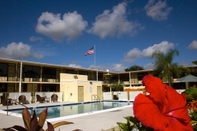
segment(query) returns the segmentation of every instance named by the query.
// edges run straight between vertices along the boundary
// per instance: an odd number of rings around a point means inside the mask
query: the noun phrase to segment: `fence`
[[[139,94],[142,93],[142,94],[145,92],[141,91],[133,91],[125,92],[121,91],[123,92],[103,92],[103,100],[124,100],[122,101],[126,100],[127,102],[127,100],[132,101],[134,101],[135,97]],[[177,89],[176,91],[181,94],[181,93],[186,90],[182,89],[184,90],[180,89]]]
[[[38,95],[40,95],[42,97],[46,97],[49,101],[50,103],[51,101],[51,97],[54,93],[55,94],[58,96],[58,101],[62,102],[63,94],[62,92],[35,92],[35,96]]]
[[[129,92],[103,92],[103,100],[118,100],[127,101],[128,100],[133,101],[135,98],[139,93],[143,93],[143,91],[131,91]]]
[[[3,92],[1,93],[0,94],[0,103],[4,105],[6,105],[8,99],[12,99],[13,100],[19,102],[19,96],[23,95],[25,96],[27,101],[29,102],[27,103],[33,103],[37,102],[37,101],[35,96],[37,95],[41,95],[39,96],[44,97],[49,100],[47,101],[50,102],[51,102],[51,97],[54,93],[55,94],[58,96],[58,100],[56,101],[62,102],[63,94],[63,92],[19,92],[21,93],[17,92]]]
[[[36,95],[41,95],[39,96],[44,97],[49,101],[47,102],[51,102],[51,97],[54,93],[55,94],[58,96],[58,101],[61,102],[63,101],[63,92],[20,92],[22,93],[14,92],[6,92],[2,93],[1,91],[0,96],[0,102],[1,104],[5,104],[6,102],[6,100],[10,98],[15,100],[18,101],[19,96],[22,95],[26,96],[26,100],[30,103],[34,103],[37,102]],[[141,91],[130,91],[126,92],[121,91],[123,92],[103,92],[103,100],[120,100],[125,101],[129,100],[130,101],[134,101],[135,98],[138,94],[143,93],[145,92]],[[184,90],[178,89],[177,92],[181,94]]]

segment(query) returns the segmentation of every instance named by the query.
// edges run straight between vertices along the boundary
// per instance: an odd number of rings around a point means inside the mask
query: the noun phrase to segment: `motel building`
[[[10,59],[0,58],[0,103],[5,104],[5,99],[13,99],[18,100],[20,95],[25,95],[29,103],[33,103],[37,102],[40,98],[44,97],[49,101],[65,101],[80,102],[96,100],[103,100],[104,98],[103,94],[112,92],[110,85],[114,82],[121,82],[124,87],[126,93],[133,92],[145,89],[142,83],[142,78],[146,75],[151,74],[154,70],[145,70],[125,72],[111,72],[110,69],[106,71],[93,69],[70,67],[63,65],[58,65],[43,63]],[[177,81],[177,79],[174,79],[173,86],[176,89],[185,89],[185,83],[183,82]],[[197,76],[197,66],[190,66],[190,67],[194,73],[192,74]],[[57,98],[52,98],[53,94],[57,95]],[[164,83],[168,83],[167,81],[163,81]],[[196,83],[190,83],[191,85]],[[130,91],[127,89],[131,89]]]

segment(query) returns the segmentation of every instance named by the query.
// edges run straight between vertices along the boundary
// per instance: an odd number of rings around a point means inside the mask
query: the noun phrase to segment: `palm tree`
[[[172,84],[173,78],[174,73],[176,76],[176,72],[180,72],[176,70],[180,69],[178,68],[178,64],[177,63],[173,63],[173,59],[175,55],[179,56],[179,51],[174,49],[175,50],[171,50],[166,54],[165,54],[162,52],[155,52],[152,54],[152,58],[155,58],[156,60],[154,64],[155,67],[154,72],[156,75],[164,80],[168,80],[169,86],[173,85]]]
[[[190,74],[192,71],[189,67],[183,66],[181,66],[183,65],[179,66],[177,72],[176,73],[178,77],[182,77]]]

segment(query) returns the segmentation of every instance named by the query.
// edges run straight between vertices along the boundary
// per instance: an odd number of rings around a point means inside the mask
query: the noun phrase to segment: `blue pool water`
[[[36,111],[37,116],[46,108],[48,108],[48,112],[47,119],[51,118],[55,118],[65,116],[70,116],[70,115],[86,113],[91,112],[102,110],[111,109],[111,108],[122,107],[128,105],[132,104],[131,103],[126,101],[125,102],[123,101],[119,102],[121,101],[104,101],[100,102],[92,102],[86,103],[80,104],[82,103],[74,104],[67,104],[54,106],[44,107],[38,107],[33,109]],[[13,110],[9,110],[10,112],[19,113],[21,114],[22,113],[22,109],[15,109]],[[31,112],[32,112],[32,108],[28,110]]]

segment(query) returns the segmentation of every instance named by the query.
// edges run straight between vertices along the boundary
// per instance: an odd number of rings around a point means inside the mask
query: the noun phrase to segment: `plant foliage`
[[[123,84],[122,82],[121,82],[114,82],[110,85],[113,91],[123,91],[123,87],[124,89]]]
[[[120,128],[124,131],[153,131],[153,129],[145,126],[135,117],[131,116],[125,116],[127,117],[123,117],[125,118],[127,122],[126,123],[118,122],[117,123]]]
[[[187,102],[188,103],[189,103],[195,100],[197,100],[197,87],[191,87],[187,89],[182,93],[186,94],[187,98],[186,96]]]
[[[197,131],[197,86],[192,86],[194,87],[190,87],[183,92],[185,95],[186,93],[187,105],[189,111],[189,114],[191,118],[191,123],[193,127],[194,131]]]
[[[156,75],[160,77],[161,78],[166,79],[169,83],[170,87],[172,84],[173,78],[173,74],[179,71],[176,71],[179,69],[177,63],[173,63],[173,59],[175,55],[179,55],[179,51],[177,50],[171,50],[166,54],[165,54],[162,52],[155,52],[152,54],[152,58],[155,58],[154,67],[155,65],[154,74],[155,75]]]
[[[35,110],[34,111],[32,118],[31,115],[27,108],[25,108],[22,113],[23,119],[23,120],[25,127],[24,127],[17,125],[7,128],[2,129],[5,131],[44,131],[44,130],[43,127],[46,120],[48,110],[47,108],[40,113],[39,119],[37,119],[37,116]],[[61,122],[57,122],[59,123],[52,124],[49,122],[47,122],[47,124],[48,128],[45,131],[54,131],[54,128],[64,125],[73,124],[73,122],[63,121]]]
[[[196,65],[197,65],[197,60],[191,62]]]
[[[136,65],[134,65],[130,67],[125,69],[126,73],[128,71],[133,71],[144,70],[144,68],[140,66]]]

